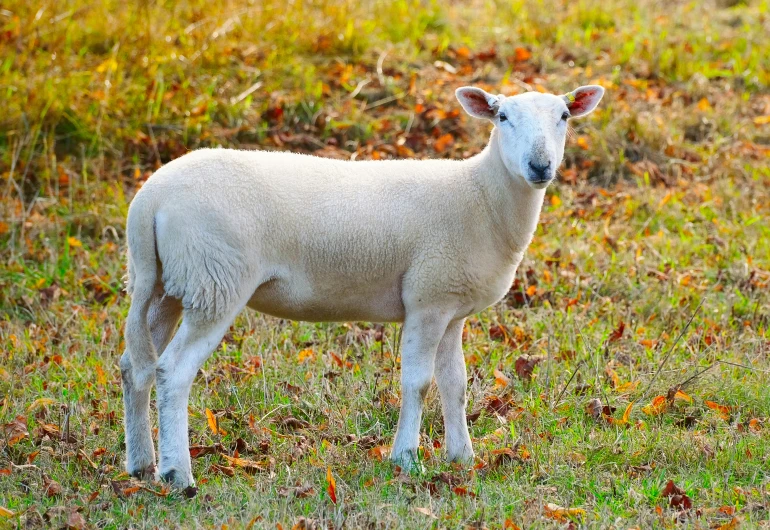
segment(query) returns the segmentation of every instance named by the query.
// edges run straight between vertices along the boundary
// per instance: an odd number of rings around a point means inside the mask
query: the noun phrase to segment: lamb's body
[[[402,321],[402,406],[391,457],[403,465],[411,465],[418,447],[423,398],[435,373],[444,412],[446,453],[450,459],[469,459],[473,454],[465,416],[466,371],[461,343],[464,318],[494,303],[505,294],[535,230],[546,186],[563,156],[567,108],[577,112],[601,98],[600,87],[591,88],[593,100],[578,91],[572,99],[540,94],[524,94],[504,101],[476,89],[461,89],[457,94],[468,113],[497,122],[488,146],[477,156],[461,161],[346,162],[286,153],[204,150],[188,154],[158,170],[136,195],[130,207],[127,226],[131,304],[126,326],[126,351],[121,360],[126,418],[127,468],[136,476],[154,472],[155,458],[149,419],[150,387],[156,381],[160,428],[160,476],[180,486],[192,485],[187,430],[187,400],[195,375],[244,306],[284,318],[317,321]],[[502,111],[519,116],[521,129],[505,129]]]
[[[453,318],[465,317],[494,303],[506,293],[538,218],[532,215],[521,229],[521,241],[511,241],[490,215],[489,193],[474,173],[481,160],[429,161],[347,162],[287,153],[253,152],[220,149],[195,151],[161,168],[143,187],[132,202],[128,233],[144,233],[137,228],[153,219],[165,293],[182,301],[183,306],[219,318],[248,288],[253,292],[247,305],[259,311],[284,318],[313,321],[404,321],[405,304],[420,304],[419,300],[456,304]]]

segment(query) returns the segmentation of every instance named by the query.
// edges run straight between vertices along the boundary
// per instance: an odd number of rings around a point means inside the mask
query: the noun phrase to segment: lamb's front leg
[[[437,385],[440,393],[444,419],[446,455],[449,460],[467,462],[472,460],[474,456],[466,418],[466,398],[467,376],[465,361],[462,349],[462,333],[464,325],[464,319],[451,322],[438,347],[435,366]]]
[[[402,400],[397,430],[391,453],[391,459],[400,466],[409,469],[416,462],[424,398],[432,381],[436,351],[440,340],[444,333],[451,315],[438,311],[422,311],[407,314],[403,328],[401,360]]]

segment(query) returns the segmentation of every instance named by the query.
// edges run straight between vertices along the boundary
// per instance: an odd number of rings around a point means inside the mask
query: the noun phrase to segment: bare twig
[[[640,399],[644,399],[666,363],[673,352],[675,347],[689,328],[700,309],[705,301],[705,296],[696,308],[685,326],[669,349],[666,355],[665,355],[653,377],[648,384],[645,390],[641,395]]]

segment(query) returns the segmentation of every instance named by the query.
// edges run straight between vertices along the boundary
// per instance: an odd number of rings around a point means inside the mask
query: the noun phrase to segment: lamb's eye
[[[566,121],[570,116],[570,113],[566,111],[562,114],[561,119],[562,121]]]
[[[507,121],[507,116],[503,113],[501,113],[500,112],[499,117],[500,122],[503,122]]]

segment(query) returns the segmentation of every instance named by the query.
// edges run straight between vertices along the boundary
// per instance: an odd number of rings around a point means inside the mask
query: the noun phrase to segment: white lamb
[[[149,413],[150,390],[154,381],[158,387],[160,478],[182,488],[194,485],[188,448],[188,397],[196,374],[244,306],[283,318],[311,321],[356,321],[403,322],[401,366],[402,402],[391,458],[404,467],[413,465],[418,446],[423,400],[435,374],[442,402],[448,459],[466,461],[474,457],[466,421],[466,371],[461,341],[464,319],[503,298],[536,228],[545,192],[562,160],[569,118],[584,116],[595,108],[605,92],[601,86],[585,86],[563,96],[529,93],[508,97],[491,95],[478,88],[464,87],[455,91],[460,104],[472,116],[489,120],[495,125],[488,145],[480,154],[465,160],[347,162],[289,153],[206,149],[187,154],[158,170],[132,199],[127,222],[130,306],[125,335],[127,348],[120,362],[124,392],[127,469],[132,476],[149,477],[156,471]]]

